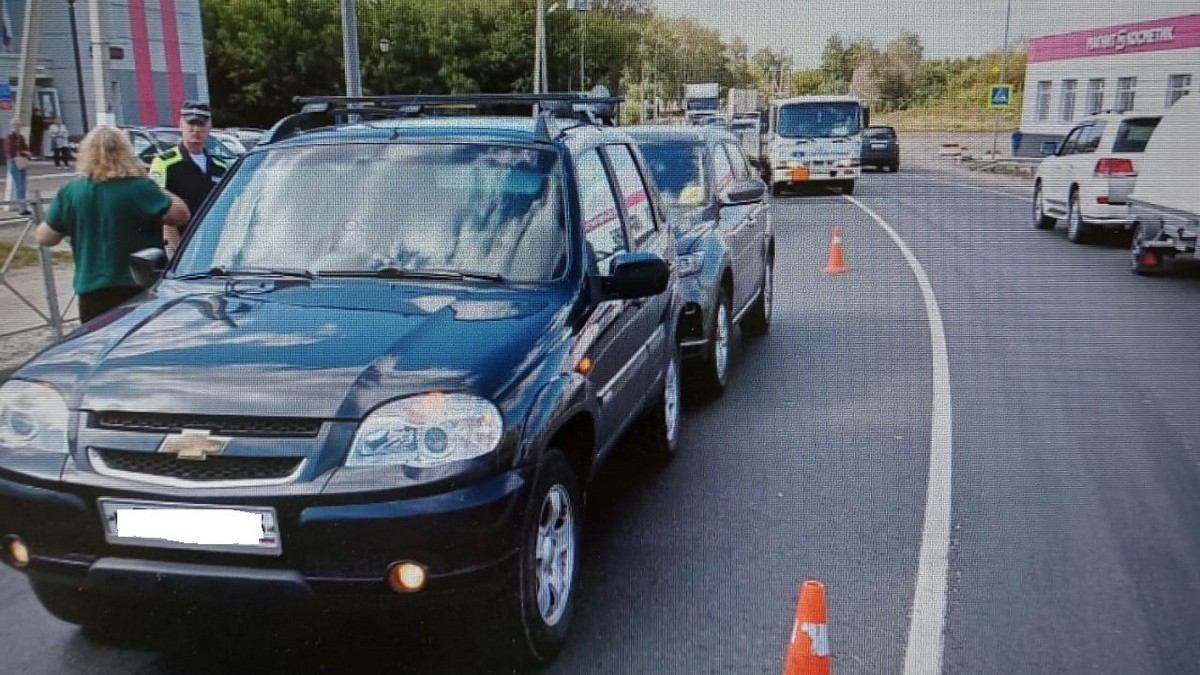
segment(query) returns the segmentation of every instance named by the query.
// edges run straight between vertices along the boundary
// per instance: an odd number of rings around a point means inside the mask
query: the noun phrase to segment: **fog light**
[[[18,568],[24,568],[29,564],[30,560],[28,548],[20,538],[15,536],[8,537],[6,547],[11,563]]]
[[[388,573],[388,583],[393,590],[399,593],[412,593],[420,591],[427,582],[427,573],[424,567],[411,561],[392,565]]]

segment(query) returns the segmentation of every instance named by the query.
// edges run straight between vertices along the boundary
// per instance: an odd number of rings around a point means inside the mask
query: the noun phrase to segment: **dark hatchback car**
[[[701,396],[721,396],[728,381],[730,345],[733,323],[740,323],[743,335],[756,336],[769,331],[773,301],[774,233],[766,200],[767,187],[747,161],[735,136],[720,128],[643,126],[625,128],[639,145],[669,212],[676,220],[678,267],[685,302],[678,336],[687,369],[693,373]]]
[[[900,166],[900,147],[897,135],[893,127],[880,125],[871,125],[864,130],[862,138],[862,155],[861,164],[864,168],[869,166],[886,171],[897,172]]]
[[[478,603],[481,641],[519,662],[552,659],[566,639],[576,592],[582,510],[590,480],[627,430],[637,428],[638,448],[664,464],[676,450],[680,422],[674,241],[633,140],[622,131],[543,113],[539,116],[364,120],[285,134],[250,151],[203,206],[177,255],[145,295],[98,318],[32,359],[0,388],[0,534],[4,562],[26,573],[41,604],[63,620],[85,625],[138,619],[146,609],[204,606],[338,607],[406,610],[438,603]],[[155,249],[137,253],[136,273],[144,278],[163,256]]]

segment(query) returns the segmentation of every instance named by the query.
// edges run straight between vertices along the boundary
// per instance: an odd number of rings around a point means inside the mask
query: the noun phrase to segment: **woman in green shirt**
[[[79,299],[80,321],[84,323],[142,293],[129,271],[129,255],[141,249],[163,245],[163,224],[177,226],[187,223],[190,214],[182,200],[162,189],[150,178],[123,131],[109,126],[100,126],[88,133],[81,142],[77,168],[79,175],[60,188],[37,231],[37,240],[44,246],[54,246],[68,236],[75,262],[74,289]]]

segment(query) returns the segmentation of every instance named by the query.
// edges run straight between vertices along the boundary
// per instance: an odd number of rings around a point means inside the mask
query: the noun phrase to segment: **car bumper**
[[[1080,207],[1084,221],[1089,225],[1097,228],[1119,230],[1132,230],[1135,220],[1127,203],[1117,204],[1103,204],[1097,203],[1095,197],[1089,199],[1085,198],[1081,200]]]
[[[810,167],[806,179],[798,179],[792,172],[793,167],[787,166],[776,166],[771,173],[771,181],[773,185],[803,185],[809,183],[855,180],[860,176],[860,167]]]
[[[865,166],[898,163],[900,154],[896,151],[864,151],[861,160],[861,164]]]
[[[497,589],[515,572],[518,524],[527,506],[532,466],[490,477],[472,485],[437,494],[398,499],[386,495],[365,501],[352,494],[308,504],[227,499],[221,503],[274,507],[278,515],[281,549],[277,556],[117,545],[106,541],[97,499],[104,495],[63,486],[34,487],[0,477],[0,537],[19,537],[29,550],[30,561],[22,570],[39,582],[83,589],[109,596],[219,604],[272,602],[329,605],[387,602],[391,605],[460,604]],[[387,569],[401,560],[415,562],[428,569],[428,582],[418,593],[396,594],[387,583]]]

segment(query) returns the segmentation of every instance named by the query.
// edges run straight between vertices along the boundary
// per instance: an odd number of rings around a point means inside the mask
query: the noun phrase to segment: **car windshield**
[[[638,144],[643,156],[649,167],[661,195],[669,206],[696,206],[703,203],[706,192],[706,184],[703,168],[703,147],[700,143],[687,141],[661,141]]]
[[[1147,118],[1131,119],[1123,121],[1119,127],[1114,142],[1113,152],[1124,153],[1140,153],[1144,151],[1149,140],[1161,118],[1157,117]]]
[[[836,102],[832,103],[795,103],[782,106],[778,114],[778,134],[783,137],[792,138],[827,138],[846,137],[858,133],[861,129],[861,110],[859,104],[852,102]]]
[[[200,274],[213,269],[286,269],[320,273],[358,273],[448,271],[499,276],[518,283],[550,280],[564,271],[567,250],[561,214],[561,181],[555,152],[499,145],[448,144],[356,144],[281,148],[249,156],[208,211],[182,255],[176,275]]]

